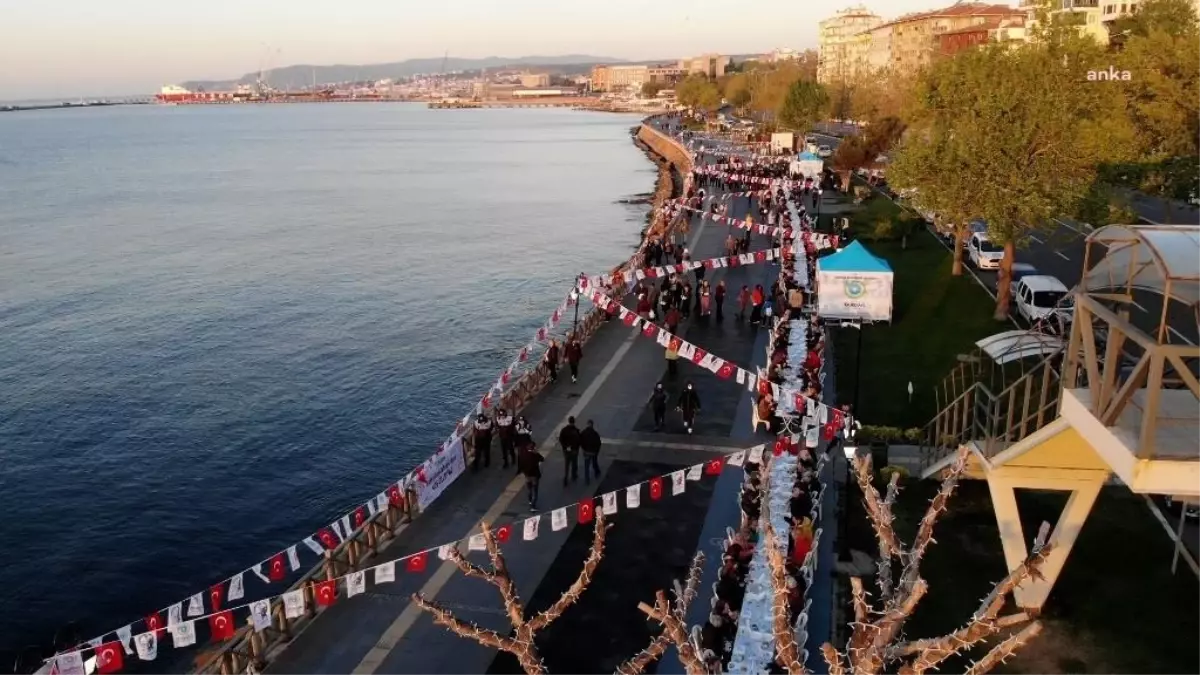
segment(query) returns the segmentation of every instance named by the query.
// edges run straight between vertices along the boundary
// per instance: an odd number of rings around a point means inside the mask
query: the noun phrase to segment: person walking
[[[679,356],[678,347],[670,344],[666,347],[665,356],[668,367],[668,378],[673,379],[677,376],[678,370],[678,362]]]
[[[678,401],[677,408],[682,414],[686,429],[688,434],[692,434],[694,430],[694,424],[696,415],[700,410],[700,401],[698,395],[695,390],[693,383],[689,381],[680,396]]]
[[[600,436],[594,427],[594,420],[588,420],[585,429],[580,432],[580,442],[584,457],[584,463],[585,485],[590,482],[591,474],[594,470],[596,479],[600,480],[600,470],[598,462],[598,457],[601,449],[602,441]]]
[[[750,299],[752,307],[750,317],[750,323],[756,325],[762,322],[762,311],[765,298],[765,294],[764,290],[760,284],[756,284],[754,290],[752,291]]]
[[[541,464],[545,458],[535,450],[534,445],[527,445],[522,447],[517,457],[518,470],[525,478],[529,506],[531,511],[537,512],[538,491],[541,475]]]
[[[580,432],[576,426],[574,416],[569,416],[567,425],[559,432],[559,443],[563,450],[565,459],[563,485],[578,480],[578,458],[581,442]]]
[[[510,459],[515,466],[518,458],[516,451],[515,440],[514,417],[502,408],[498,413],[494,422],[502,453],[503,468],[508,468]]]
[[[550,344],[545,354],[544,359],[549,372],[551,382],[557,382],[557,370],[561,357],[559,348],[556,340],[551,340]]]
[[[565,351],[565,355],[568,362],[571,374],[571,379],[573,383],[577,382],[579,366],[580,361],[582,357],[582,346],[576,336],[572,333],[566,346]]]
[[[724,280],[718,282],[713,294],[713,299],[715,304],[716,322],[720,324],[723,320],[723,304],[725,300],[726,292],[726,286]]]
[[[530,445],[534,445],[532,438],[532,434],[531,427],[527,419],[523,416],[518,416],[514,425],[515,443],[518,448]]]
[[[661,382],[656,384],[655,388],[651,395],[649,402],[653,413],[654,419],[655,431],[661,431],[665,424],[665,416],[667,405],[667,395]]]
[[[748,305],[750,304],[751,298],[751,293],[749,287],[744,284],[742,288],[739,292],[737,300],[738,302],[739,311],[736,316],[736,319],[739,323],[745,319]]]
[[[481,413],[474,422],[474,452],[473,471],[478,471],[482,463],[485,468],[490,467],[490,450],[493,425],[485,413]]]

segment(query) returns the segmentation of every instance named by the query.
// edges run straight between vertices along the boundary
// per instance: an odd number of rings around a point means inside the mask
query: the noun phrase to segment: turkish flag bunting
[[[836,436],[839,426],[832,422],[831,422],[824,425],[823,430],[824,439],[827,441],[832,441]]]
[[[124,650],[121,641],[112,641],[114,642],[103,643],[96,648],[96,672],[104,674],[119,672],[123,666]]]
[[[236,630],[231,611],[228,610],[209,616],[209,624],[212,641],[221,641],[233,638]]]
[[[844,414],[842,410],[835,408],[831,410],[832,416],[831,423],[839,427],[844,426]]]
[[[608,305],[607,310],[609,314],[614,316],[618,314],[619,310],[621,307],[620,303],[613,301]]]
[[[704,261],[704,267],[707,269],[714,269],[715,263],[713,259],[708,259]]]
[[[726,257],[726,267],[738,267],[740,263],[740,259],[736,256]]]
[[[491,404],[491,392],[490,392],[484,396],[480,403],[481,407],[485,410],[489,409]]]
[[[509,384],[511,377],[511,369],[506,369],[503,373],[501,377],[501,382],[505,385]]]
[[[506,524],[498,528],[495,533],[495,539],[500,543],[507,543],[511,536],[511,526]]]
[[[764,262],[766,259],[766,251],[757,251],[754,255],[756,262]]]
[[[806,406],[806,400],[802,393],[796,393],[794,397],[794,404],[797,411],[805,410]]]
[[[669,343],[668,350],[678,352],[682,344],[682,340],[678,337],[672,336]]]
[[[145,621],[148,631],[156,631],[156,637],[161,637],[164,631],[163,628],[163,621],[161,615],[158,613],[148,615],[145,619]]]
[[[657,268],[653,267],[649,267],[645,269],[645,276],[648,278],[657,278],[658,274]]]
[[[676,269],[677,274],[684,274],[687,270],[687,265],[680,263],[675,266],[675,271]]]
[[[651,322],[647,321],[643,326],[642,331],[644,336],[649,337],[654,337],[658,329],[657,325]]]
[[[426,568],[426,552],[421,552],[409,557],[406,561],[406,569],[408,572],[417,573],[424,572]]]
[[[624,324],[628,326],[632,326],[636,323],[637,315],[633,312],[625,311],[623,318]]]
[[[661,477],[655,477],[649,480],[649,492],[652,499],[657,500],[661,498],[663,493],[663,481]]]
[[[521,362],[525,362],[528,357],[528,347],[523,347],[519,354],[518,359]]]
[[[594,512],[594,500],[590,497],[580,501],[578,508],[578,522],[582,524],[589,523],[593,520]]]
[[[539,341],[544,341],[547,335],[546,327],[541,327],[543,328],[539,328],[536,334],[536,339]]]
[[[560,312],[556,309],[552,314],[551,321],[556,324],[560,321]]]
[[[224,589],[222,584],[220,583],[210,588],[209,594],[211,609],[212,611],[216,611],[220,609],[224,596]]]
[[[337,579],[331,579],[325,581],[317,582],[313,588],[314,598],[319,606],[329,606],[335,603],[337,596]]]
[[[399,507],[403,505],[404,500],[400,489],[397,484],[392,484],[387,490],[388,499],[390,504],[393,506]]]
[[[270,559],[268,566],[268,578],[272,581],[280,581],[284,579],[287,571],[284,552],[279,552]]]
[[[774,443],[773,450],[773,454],[776,456],[780,456],[787,451],[788,444],[784,439],[780,438]]]
[[[696,347],[693,355],[691,360],[694,364],[699,365],[704,359],[706,355],[707,357],[707,352],[700,348]]]
[[[706,463],[705,468],[705,473],[711,476],[720,475],[724,466],[723,458],[715,458]]]
[[[324,528],[317,533],[317,538],[326,549],[331,550],[335,549],[340,543],[338,536],[329,529],[328,528]]]
[[[722,379],[730,379],[736,371],[736,366],[728,362],[723,362],[716,372],[717,376]]]
[[[362,526],[366,521],[368,516],[367,511],[363,506],[359,506],[355,511],[353,521],[356,529]]]

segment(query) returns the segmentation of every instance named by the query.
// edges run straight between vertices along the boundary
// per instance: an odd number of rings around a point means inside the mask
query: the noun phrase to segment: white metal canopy
[[[1064,339],[1030,330],[1011,330],[982,339],[975,343],[994,363],[1002,365],[1032,356],[1046,356],[1062,350],[1065,345]]]
[[[1111,225],[1102,228],[1089,235],[1088,242],[1103,244],[1108,248],[1107,255],[1084,275],[1083,286],[1086,291],[1099,291],[1116,288],[1134,288],[1165,296],[1190,305],[1200,302],[1200,226],[1145,226]]]

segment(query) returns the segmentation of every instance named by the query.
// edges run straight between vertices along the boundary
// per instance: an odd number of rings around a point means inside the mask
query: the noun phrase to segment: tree
[[[866,130],[866,144],[877,156],[888,153],[899,140],[908,126],[897,117],[888,116],[871,123]]]
[[[687,629],[686,616],[690,604],[697,594],[703,570],[704,554],[697,551],[690,566],[685,585],[681,587],[677,582],[674,589],[675,599],[673,603],[667,599],[665,592],[660,590],[656,593],[655,604],[639,603],[639,609],[662,627],[662,633],[651,641],[650,645],[634,657],[617,667],[616,675],[640,675],[648,665],[658,659],[670,645],[676,646],[682,663],[689,675],[699,675],[707,672],[704,662],[690,639],[692,631]]]
[[[853,173],[857,170],[868,166],[875,160],[878,154],[870,146],[865,138],[860,133],[845,138],[841,141],[831,158],[831,164],[840,177],[843,192],[849,192]]]
[[[916,188],[923,204],[952,220],[960,235],[967,219],[978,216],[986,220],[991,238],[1005,250],[1000,269],[995,319],[1006,321],[1010,302],[1011,267],[1017,246],[1024,246],[1033,229],[1044,227],[1055,217],[1071,213],[1092,184],[1102,163],[1128,156],[1134,145],[1121,96],[1115,96],[1110,88],[1087,80],[1087,73],[1106,61],[1103,50],[1090,38],[1048,21],[1035,42],[1015,50],[1005,45],[988,45],[936,61],[920,78],[909,117],[916,129],[903,140],[888,172],[898,186]]]
[[[720,107],[721,95],[716,84],[703,75],[691,75],[680,82],[676,89],[676,97],[680,104],[710,113],[715,111]]]
[[[784,126],[803,133],[809,131],[816,122],[824,118],[829,108],[829,97],[823,85],[815,82],[801,80],[792,83],[778,110],[778,121]]]
[[[643,98],[653,98],[657,96],[657,94],[665,88],[663,84],[656,82],[651,82],[650,81],[643,83],[640,93]]]
[[[576,581],[547,609],[528,619],[492,530],[486,522],[481,522],[481,532],[493,569],[489,571],[475,565],[464,559],[457,548],[450,548],[450,559],[464,575],[485,580],[499,590],[510,622],[514,630],[514,637],[505,637],[496,632],[456,618],[451,611],[417,593],[413,593],[412,600],[417,606],[433,615],[434,621],[458,635],[474,640],[482,645],[511,653],[517,658],[525,672],[531,675],[546,673],[545,666],[538,652],[534,639],[537,633],[559,618],[566,609],[576,602],[590,583],[604,553],[605,534],[608,528],[602,510],[595,510],[592,547]]]
[[[729,104],[740,110],[744,109],[752,100],[751,81],[749,74],[744,73],[736,73],[725,78],[721,83],[721,92]]]
[[[852,635],[841,653],[829,642],[821,647],[830,675],[892,673],[922,675],[954,655],[965,651],[1018,626],[1023,627],[997,643],[965,672],[976,675],[988,672],[1041,632],[1041,624],[1023,611],[1000,617],[1010,593],[1027,579],[1038,576],[1053,546],[1046,543],[1050,525],[1043,523],[1032,551],[1024,562],[997,584],[963,628],[939,638],[905,641],[902,628],[930,587],[920,574],[920,564],[933,540],[934,526],[956,488],[958,480],[964,469],[969,451],[964,447],[947,473],[936,496],[932,499],[911,546],[904,547],[892,527],[892,508],[899,491],[899,473],[894,474],[882,499],[872,483],[870,457],[854,461],[856,475],[879,546],[876,577],[880,607],[871,608],[861,578],[851,577],[851,592],[854,617]],[[772,578],[774,615],[773,629],[778,662],[791,675],[807,674],[789,622],[785,564],[767,513],[769,507],[764,500],[760,522],[765,523],[764,541]],[[898,578],[891,565],[901,562]]]

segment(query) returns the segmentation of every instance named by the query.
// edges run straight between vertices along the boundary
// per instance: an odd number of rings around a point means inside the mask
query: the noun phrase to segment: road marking
[[[1084,235],[1094,231],[1094,227],[1086,223],[1079,223],[1083,227],[1078,228],[1058,218],[1053,218],[1053,222],[1055,222],[1062,226],[1079,234]]]
[[[1039,238],[1031,234],[1030,236],[1029,234],[1029,239],[1040,244],[1044,244],[1045,242]]]
[[[386,628],[376,643],[368,652],[352,672],[356,675],[370,675],[377,672],[386,658],[425,612],[410,602],[393,623]],[[548,438],[552,441],[566,424],[568,418],[580,415],[637,340],[640,331],[632,331],[567,414],[551,432]],[[455,574],[458,568],[453,562],[443,562],[419,591],[426,598],[433,600]],[[524,476],[518,476],[513,479],[489,508],[482,519],[492,523],[500,516],[509,502],[524,489]],[[708,220],[702,220],[693,235],[690,248],[695,248],[707,225]],[[474,526],[459,542],[475,531]]]
[[[1055,250],[1054,253],[1063,259],[1070,262],[1070,258],[1061,252],[1062,251]]]
[[[626,439],[601,438],[603,443],[609,445],[619,445],[650,448],[656,448],[726,453],[731,453],[749,449],[744,447],[713,445],[647,441]]]

